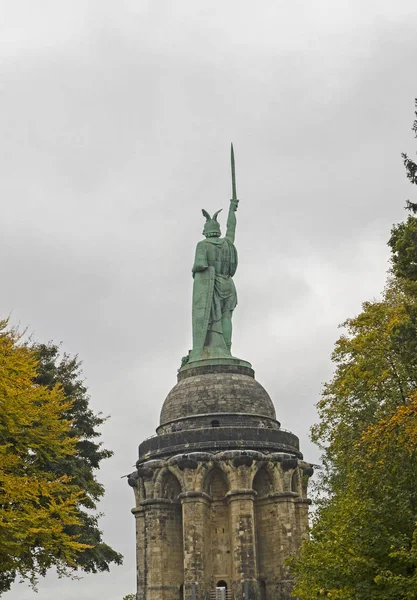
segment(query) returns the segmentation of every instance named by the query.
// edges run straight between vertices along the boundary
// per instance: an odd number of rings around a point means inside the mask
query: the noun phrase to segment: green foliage
[[[381,301],[365,302],[361,313],[343,324],[345,332],[336,343],[332,358],[335,364],[335,372],[332,380],[324,386],[322,397],[318,404],[319,421],[312,429],[312,438],[323,450],[323,470],[318,481],[319,493],[310,538],[302,547],[300,555],[292,559],[291,565],[296,581],[295,594],[302,600],[324,597],[346,600],[417,600],[417,218],[410,215],[405,222],[394,226],[389,243],[392,250],[392,276],[388,282]],[[405,156],[404,160],[410,182],[417,183],[415,164]],[[408,210],[415,212],[414,203],[408,202]]]
[[[49,465],[60,461],[69,462],[76,455],[79,438],[75,435],[70,435],[71,423],[66,417],[72,410],[72,403],[58,386],[48,387],[34,383],[38,365],[35,353],[21,342],[18,333],[7,329],[7,321],[0,323],[0,594],[9,588],[16,576],[28,579],[33,585],[38,575],[44,575],[47,569],[54,566],[61,572],[67,567],[74,568],[78,556],[88,548],[70,530],[80,526],[76,505],[84,502],[84,491],[64,473],[53,472]]]
[[[59,356],[59,347],[53,344],[24,345],[16,332],[7,330],[7,321],[0,323],[0,594],[5,591],[18,576],[34,585],[38,576],[44,576],[50,567],[55,566],[60,574],[67,575],[78,569],[88,572],[108,571],[110,563],[120,564],[123,557],[104,542],[98,524],[97,504],[105,490],[94,475],[102,460],[111,456],[112,452],[102,448],[97,429],[106,419],[89,409],[89,398],[83,382],[78,359],[67,355]]]
[[[391,237],[388,243],[392,250],[392,254],[393,272],[395,276],[413,282],[417,282],[417,217],[410,215],[407,221],[394,226],[391,233]],[[402,154],[407,177],[412,184],[417,184],[417,164],[406,154]],[[417,203],[407,200],[406,207],[412,214],[417,214]],[[417,139],[417,118],[413,124],[412,129]]]
[[[404,153],[402,155],[406,172],[406,176],[413,184],[417,184],[417,164]],[[417,204],[407,201],[407,208],[411,209],[414,212],[416,212]],[[417,119],[415,119],[413,123],[412,130],[417,138]],[[416,98],[415,103],[417,109],[417,100]],[[417,110],[414,115],[417,117]]]
[[[394,226],[389,243],[393,253],[392,258],[393,272],[397,277],[410,280],[412,282],[417,282],[417,217],[410,216],[406,222]]]
[[[70,435],[76,439],[76,452],[71,457],[50,462],[47,468],[59,475],[68,474],[72,482],[85,492],[77,507],[77,523],[67,527],[68,534],[77,536],[87,547],[76,556],[76,566],[86,572],[108,571],[111,563],[122,564],[122,556],[103,541],[98,522],[100,514],[96,512],[97,503],[104,493],[104,488],[97,480],[95,472],[99,467],[102,460],[112,456],[112,451],[103,448],[101,442],[96,441],[100,435],[98,428],[107,420],[100,414],[95,414],[89,406],[89,395],[83,381],[80,362],[76,356],[72,357],[66,354],[60,357],[60,347],[50,342],[49,344],[35,344],[33,348],[39,360],[38,372],[34,382],[50,389],[59,384],[65,397],[71,400],[71,404],[64,416],[71,421]]]
[[[413,395],[409,403],[392,410],[389,416],[363,428],[361,434],[351,450],[348,462],[331,482],[332,495],[321,502],[312,530],[311,539],[304,544],[300,555],[292,564],[297,580],[296,592],[300,598],[312,599],[325,595],[332,598],[363,600],[382,599],[402,600],[417,597],[417,529],[416,525],[417,505],[417,394]]]

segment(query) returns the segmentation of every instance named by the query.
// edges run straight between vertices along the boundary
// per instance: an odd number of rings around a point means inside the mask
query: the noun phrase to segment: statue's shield
[[[215,268],[211,266],[204,270],[196,272],[194,277],[193,294],[192,327],[193,325],[193,344],[192,357],[195,361],[202,351],[207,333],[213,296],[215,276]]]

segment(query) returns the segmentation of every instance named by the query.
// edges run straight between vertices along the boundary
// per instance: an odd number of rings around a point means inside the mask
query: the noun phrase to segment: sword
[[[234,153],[233,142],[231,145],[231,162],[232,184],[232,197],[231,202],[235,203],[234,204],[234,210],[237,210],[238,198],[237,200],[236,185],[235,166],[235,162]]]

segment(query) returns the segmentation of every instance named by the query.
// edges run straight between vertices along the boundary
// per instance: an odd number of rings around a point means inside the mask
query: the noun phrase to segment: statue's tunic
[[[208,322],[203,324],[203,331],[193,331],[194,341],[200,340],[203,346],[208,330],[223,334],[221,320],[225,311],[233,311],[237,304],[237,296],[235,286],[232,278],[236,271],[238,262],[237,251],[231,240],[227,238],[210,237],[199,242],[197,246],[194,265],[192,270],[194,277],[194,289],[193,296],[200,299],[200,303],[193,302],[193,324],[202,323],[202,320],[197,313],[202,311],[201,294],[203,290],[206,295],[204,306],[209,309]],[[212,273],[214,280],[212,285],[203,283],[203,279],[198,275],[203,272]]]

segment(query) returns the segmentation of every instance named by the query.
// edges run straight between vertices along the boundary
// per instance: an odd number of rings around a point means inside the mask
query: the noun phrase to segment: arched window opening
[[[220,424],[219,420],[216,419],[211,421],[211,427],[220,427]]]
[[[292,475],[291,482],[291,491],[293,492],[300,493],[300,477],[298,469],[295,469]]]
[[[255,521],[256,545],[259,579],[259,600],[266,600],[266,581],[262,578],[271,576],[271,559],[271,549],[276,545],[277,541],[275,530],[277,526],[271,527],[271,523],[277,518],[275,504],[271,505],[268,501],[264,502],[274,490],[274,481],[268,469],[262,467],[256,474],[253,481],[253,488],[257,494],[255,502]],[[269,595],[274,596],[273,590]]]
[[[253,488],[257,493],[258,498],[266,495],[272,491],[272,481],[271,477],[265,468],[261,468],[257,473],[253,481]]]
[[[213,501],[219,500],[223,500],[228,490],[228,486],[226,476],[220,468],[216,468],[211,471],[208,477],[206,486],[207,492],[211,497]]]
[[[165,477],[163,489],[163,497],[170,500],[177,500],[179,495],[181,492],[181,487],[176,477],[171,473],[169,471]]]

